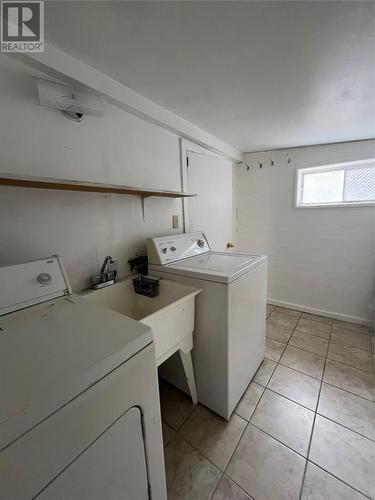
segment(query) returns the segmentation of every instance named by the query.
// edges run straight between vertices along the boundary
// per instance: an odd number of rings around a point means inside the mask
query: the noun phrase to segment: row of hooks
[[[256,167],[261,169],[265,166],[267,165],[268,167],[268,162],[267,164],[263,162],[258,161],[256,165],[251,165],[249,162],[245,161],[241,161],[236,164],[240,165],[244,165],[245,166],[247,171],[249,171],[251,167],[256,168]],[[269,166],[274,166],[275,164],[274,160],[271,158],[269,158]],[[287,159],[287,164],[291,164],[291,158],[289,154],[286,155]]]

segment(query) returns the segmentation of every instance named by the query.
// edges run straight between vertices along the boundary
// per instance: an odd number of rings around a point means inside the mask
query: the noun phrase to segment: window
[[[309,168],[304,168],[296,170],[296,195],[295,206],[299,207],[340,206],[375,205],[375,159],[364,160]]]

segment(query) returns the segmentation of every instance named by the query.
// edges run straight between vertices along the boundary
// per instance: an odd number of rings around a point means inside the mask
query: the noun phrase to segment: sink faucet
[[[117,262],[110,256],[106,256],[103,263],[99,274],[91,277],[90,279],[92,289],[96,289],[111,285],[115,283],[115,279],[117,274],[117,270],[111,270],[110,266]]]
[[[114,261],[112,257],[110,256],[106,256],[102,265],[100,273],[100,278],[101,282],[103,282],[107,281],[107,274],[106,269],[108,266],[108,272],[109,270],[109,265],[114,263]]]

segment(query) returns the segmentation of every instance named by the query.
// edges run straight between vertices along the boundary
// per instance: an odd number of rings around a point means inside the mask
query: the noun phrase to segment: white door
[[[51,483],[37,496],[35,500],[145,500],[149,499],[148,490],[148,484],[140,410],[136,407],[132,407],[80,455]]]
[[[204,231],[208,239],[212,250],[219,251],[229,251],[233,242],[233,187],[232,162],[220,157],[208,154],[204,154],[187,151],[187,187],[189,192],[197,193],[197,197],[188,199],[188,232]]]

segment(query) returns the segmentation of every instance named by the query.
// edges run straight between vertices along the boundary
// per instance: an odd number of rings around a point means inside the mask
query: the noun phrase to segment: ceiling
[[[365,1],[282,1],[121,1],[115,2],[59,1],[46,3],[46,37],[48,42],[112,77],[136,91],[243,151],[249,151],[372,138],[375,134],[375,66],[374,3]]]

